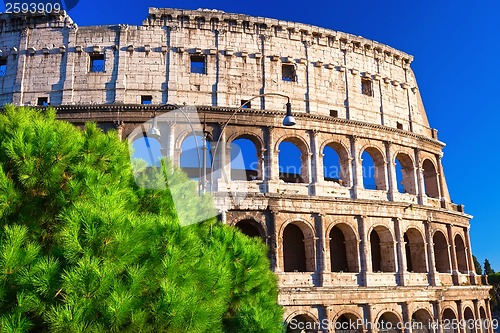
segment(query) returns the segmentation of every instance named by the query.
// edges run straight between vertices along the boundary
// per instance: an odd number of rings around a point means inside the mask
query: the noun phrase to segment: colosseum
[[[192,166],[183,165],[183,151],[190,136],[201,136],[209,150],[208,163],[225,158],[229,163],[219,163],[225,173],[203,173],[204,187],[214,193],[221,220],[268,244],[272,270],[277,274],[287,332],[386,332],[479,333],[494,332],[490,327],[451,326],[452,320],[482,322],[491,320],[489,289],[484,278],[475,273],[469,234],[471,216],[464,212],[464,206],[450,202],[442,161],[444,144],[429,125],[411,64],[413,57],[386,45],[357,36],[300,23],[208,10],[151,9],[142,26],[77,26],[67,14],[0,14],[0,104],[55,106],[59,118],[79,125],[94,120],[105,130],[114,129],[124,139],[145,122],[151,131],[151,118],[181,105],[194,105],[203,124],[203,132],[192,134],[163,122],[159,130],[169,132],[163,151],[173,157],[174,163],[192,173]],[[232,165],[229,146],[213,149],[218,141],[239,146],[245,157],[244,165]],[[245,197],[237,203],[224,194],[229,188],[245,188]],[[287,100],[292,107],[295,126],[283,126]]]

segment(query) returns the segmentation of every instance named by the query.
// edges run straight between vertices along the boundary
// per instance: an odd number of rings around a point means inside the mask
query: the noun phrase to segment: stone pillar
[[[464,228],[464,233],[466,249],[466,258],[468,259],[469,271],[470,281],[471,285],[475,285],[476,283],[476,278],[477,274],[475,270],[475,266],[473,258],[469,233],[470,229],[470,226],[466,228]]]
[[[175,153],[176,134],[175,131],[176,127],[175,122],[171,121],[173,122],[166,122],[168,138],[167,136],[167,138],[165,150],[165,155],[171,159],[173,164]]]
[[[392,142],[385,142],[386,153],[387,177],[388,181],[385,183],[389,186],[387,188],[388,196],[388,200],[393,201],[394,199],[394,193],[398,192],[397,187],[397,179],[395,167],[395,160],[392,151]]]
[[[475,299],[473,301],[472,299],[474,310],[474,315],[476,323],[480,323],[481,327],[480,329],[477,329],[477,325],[475,325],[474,332],[478,333],[482,333],[482,325],[483,325],[480,314],[478,301],[479,300]]]
[[[411,323],[412,318],[410,310],[409,303],[408,302],[404,302],[400,304],[402,309],[403,324],[404,323]],[[404,332],[407,333],[412,333],[412,329],[411,325],[404,325]]]
[[[437,328],[436,332],[439,333],[443,333],[442,321],[441,314],[441,302],[439,301],[434,301],[432,302],[434,313],[434,320],[436,324],[437,322]]]
[[[363,186],[363,178],[362,161],[360,160],[360,156],[358,150],[358,137],[353,136],[350,138],[351,144],[352,168],[351,179],[352,177],[352,192],[351,197],[356,200],[359,196],[358,192]]]
[[[321,176],[323,173],[321,169],[322,161],[321,161],[323,154],[319,151],[318,142],[318,131],[313,129],[310,133],[311,157],[311,169],[310,174],[311,184],[311,188],[310,195],[318,195],[316,190],[315,185],[320,182]]]
[[[278,222],[279,216],[279,212],[275,210],[269,210],[270,220],[268,233],[271,237],[270,251],[271,269],[276,273],[284,271],[282,265],[280,258],[283,256],[280,255],[282,248],[280,245],[279,230]]]
[[[464,323],[464,317],[462,305],[462,301],[461,300],[457,300],[456,302],[455,300],[457,307],[458,321],[460,324]],[[458,325],[458,333],[465,333],[465,327],[462,325]]]
[[[453,234],[453,225],[449,224],[447,225],[447,229],[449,244],[448,248],[449,250],[449,257],[451,260],[451,265],[450,265],[452,272],[454,282],[455,286],[459,284],[458,277],[459,273],[458,269],[458,265],[457,261],[456,252]]]
[[[359,248],[360,266],[360,271],[361,281],[360,285],[367,286],[368,284],[368,273],[372,272],[370,248],[368,242],[367,227],[368,227],[366,222],[367,218],[366,216],[357,216],[358,224],[358,229],[360,240]]]
[[[489,322],[488,328],[488,332],[490,333],[494,333],[493,326],[493,322],[491,310],[490,301],[489,299],[485,299],[486,309],[485,308],[487,318]]]
[[[265,149],[266,149],[265,157],[264,162],[264,168],[263,177],[266,182],[277,182],[279,178],[278,153],[279,151],[274,149],[275,143],[275,139],[273,134],[274,132],[274,127],[267,127],[267,139],[265,143],[266,145]]]
[[[417,179],[416,177],[417,183],[417,193],[419,204],[421,205],[425,204],[426,199],[425,188],[425,184],[423,176],[423,170],[421,164],[421,160],[420,156],[421,152],[420,149],[415,149],[415,155],[416,167]]]
[[[402,286],[406,285],[405,276],[406,271],[407,273],[406,251],[404,239],[401,228],[401,224],[402,218],[393,218],[394,226],[396,241],[397,265],[397,283]]]
[[[367,303],[363,305],[364,323],[366,324],[365,331],[368,333],[376,333],[377,331],[376,327],[376,323],[373,322],[374,318],[373,317],[373,310],[370,304]]]
[[[317,271],[319,278],[320,286],[331,285],[329,276],[329,272],[328,268],[329,266],[326,242],[326,228],[325,223],[324,214],[316,214],[315,222],[316,226],[317,234],[317,255],[316,261]]]
[[[28,55],[20,51],[26,50],[28,46],[30,32],[28,28],[23,28],[20,35],[19,45],[15,47],[18,47],[17,55],[14,59],[17,63],[14,85],[12,89],[12,103],[16,105],[23,105],[29,102],[24,100],[25,80],[25,76],[27,59]]]
[[[70,50],[69,43],[75,43],[76,37],[77,29],[68,29],[67,34],[66,48],[66,52],[62,57],[66,57],[66,61],[64,70],[65,72],[65,79],[61,86],[62,91],[61,102],[62,105],[70,105],[74,103],[73,99],[74,89],[74,82],[75,74],[74,76],[75,64],[75,58],[81,56]]]
[[[124,122],[121,120],[115,120],[114,123],[115,126],[117,131],[118,138],[121,140],[123,140],[123,134]]]
[[[436,179],[437,179],[438,195],[441,200],[443,199],[444,187],[443,188],[444,182],[442,178],[443,177],[442,168],[441,157],[440,155],[436,155],[437,167],[436,174],[437,172]]]
[[[429,284],[433,286],[439,285],[439,280],[436,269],[435,263],[435,259],[434,246],[433,239],[431,235],[430,226],[431,220],[429,219],[424,221],[425,235],[426,239],[427,251],[427,267],[429,280]]]

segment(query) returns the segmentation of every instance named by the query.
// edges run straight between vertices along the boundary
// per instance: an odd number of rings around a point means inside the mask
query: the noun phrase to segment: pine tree
[[[0,332],[282,332],[282,310],[277,304],[277,283],[275,275],[270,271],[265,246],[229,227],[212,220],[186,227],[179,225],[169,190],[147,190],[137,187],[133,178],[126,144],[118,140],[115,132],[104,133],[93,123],[80,130],[68,123],[57,121],[54,110],[44,112],[8,105],[0,118]],[[162,171],[175,179],[182,190],[192,194],[186,205],[204,205],[211,210],[208,198],[197,199],[193,185],[182,172],[164,166]]]
[[[482,275],[483,271],[480,263],[477,258],[473,255],[473,258],[475,269],[476,274],[481,275]]]
[[[492,269],[488,259],[485,259],[484,264],[484,275],[491,275],[495,273],[496,272]]]

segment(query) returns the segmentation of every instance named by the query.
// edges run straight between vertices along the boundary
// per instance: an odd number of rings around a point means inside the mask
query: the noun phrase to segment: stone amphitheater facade
[[[272,268],[279,279],[279,303],[283,305],[289,332],[391,331],[448,332],[465,333],[477,330],[443,325],[428,328],[402,327],[396,323],[461,320],[486,320],[491,318],[487,284],[474,270],[469,233],[471,215],[465,214],[463,206],[451,203],[442,166],[443,144],[429,125],[411,64],[412,56],[380,43],[345,33],[293,22],[206,10],[151,9],[142,26],[127,25],[78,27],[65,12],[40,15],[0,14],[0,102],[21,105],[51,105],[57,108],[59,117],[79,125],[87,121],[97,121],[103,129],[116,129],[124,139],[140,124],[150,119],[159,104],[195,105],[205,124],[205,132],[212,143],[220,137],[225,143],[244,138],[254,145],[257,161],[251,177],[230,180],[232,184],[243,184],[248,190],[247,198],[235,204],[225,196],[216,196],[223,221],[261,238],[268,245]],[[300,150],[300,171],[285,173],[280,164],[285,152],[279,149],[285,141]],[[282,127],[285,99],[271,94],[277,92],[290,97],[297,124],[292,127]],[[166,148],[174,155],[174,163],[179,164],[185,133],[176,133]],[[325,156],[333,151],[338,157],[338,176],[328,178]],[[373,162],[374,186],[367,189],[365,170],[367,152]],[[216,178],[214,190],[224,193],[227,181]],[[249,108],[243,108],[223,127],[231,114],[250,99]],[[491,328],[478,328],[477,333],[492,332]],[[378,325],[383,322],[393,324],[393,328]],[[356,321],[357,326],[341,326]]]

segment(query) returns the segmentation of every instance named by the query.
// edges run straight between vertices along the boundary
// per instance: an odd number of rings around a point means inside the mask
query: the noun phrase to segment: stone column
[[[328,267],[329,267],[327,251],[326,240],[326,228],[325,223],[324,214],[316,214],[315,222],[316,226],[317,234],[317,252],[316,261],[317,271],[319,278],[320,286],[330,285],[329,272]]]
[[[476,276],[477,274],[475,270],[475,266],[473,258],[469,233],[470,229],[470,226],[466,228],[464,228],[464,232],[466,248],[466,256],[468,260],[469,270],[470,281],[471,285],[475,285],[476,283]]]
[[[457,258],[456,255],[456,251],[453,234],[453,225],[449,224],[447,225],[447,229],[449,244],[448,248],[449,250],[449,258],[451,259],[451,263],[450,267],[451,267],[454,282],[455,286],[459,284],[458,275],[459,275]]]
[[[282,248],[280,245],[279,230],[278,222],[279,216],[279,212],[276,210],[270,210],[269,213],[271,221],[270,220],[268,234],[271,235],[270,254],[271,258],[271,264],[272,270],[276,273],[283,271],[282,263],[280,259],[282,256],[280,255]]]
[[[437,328],[436,332],[439,333],[443,333],[442,321],[441,314],[441,302],[439,301],[434,301],[432,302],[434,313],[434,320],[436,324],[437,322]]]
[[[462,305],[462,301],[460,300],[456,300],[458,301],[455,301],[457,305],[458,321],[460,324],[464,323],[464,317]],[[459,325],[458,329],[458,333],[465,333],[465,328],[463,325]]]
[[[404,323],[411,323],[412,316],[411,315],[409,304],[408,302],[404,302],[400,304],[402,309],[403,320],[403,324]],[[404,327],[404,332],[407,333],[412,333],[412,329],[411,325],[407,325],[405,324]]]
[[[365,332],[370,333],[375,333],[377,332],[376,327],[376,323],[373,322],[374,318],[373,317],[373,312],[372,308],[370,304],[367,303],[363,305],[364,323],[366,323]]]
[[[402,219],[398,217],[399,218],[393,218],[396,241],[397,265],[397,279],[398,285],[402,286],[406,285],[405,276],[406,271],[407,273],[406,251],[404,239],[401,228],[401,223]]]
[[[436,270],[435,261],[435,257],[433,240],[431,235],[430,226],[431,220],[429,219],[424,221],[425,235],[426,239],[427,251],[427,267],[429,280],[429,284],[433,286],[439,285],[439,279]]]
[[[270,183],[277,183],[279,179],[278,150],[274,150],[275,144],[274,131],[274,127],[267,127],[265,132],[266,136],[265,145],[266,145],[265,150],[263,177],[264,182],[266,185],[266,192],[270,192]]]
[[[123,135],[124,121],[120,120],[115,120],[114,123],[115,126],[117,131],[118,138],[121,140],[123,140]]]
[[[437,173],[436,177],[438,190],[438,195],[441,201],[443,199],[444,191],[443,183],[444,184],[442,177],[443,177],[442,169],[441,158],[441,156],[440,155],[436,155],[437,167],[436,173]]]
[[[321,175],[323,174],[322,170],[320,169],[321,163],[322,154],[319,150],[318,143],[318,130],[311,130],[310,133],[311,156],[311,169],[310,174],[311,184],[311,188],[310,195],[317,195],[316,184],[320,182]]]
[[[388,186],[387,190],[388,194],[388,200],[393,201],[394,199],[394,193],[398,192],[397,187],[397,179],[395,167],[395,162],[394,157],[392,151],[392,143],[386,141],[385,143],[386,153],[386,157],[387,163],[386,161],[387,169],[387,177],[388,181],[386,183]]]
[[[359,248],[360,258],[360,275],[362,280],[360,284],[364,286],[368,286],[368,273],[372,272],[371,259],[371,255],[369,246],[368,241],[367,229],[366,216],[357,216],[358,224],[358,229],[360,240]]]
[[[488,331],[490,333],[494,333],[493,326],[493,322],[491,310],[490,301],[489,299],[485,299],[486,309],[485,308],[487,319],[489,320]]]
[[[425,204],[426,197],[425,192],[425,184],[423,176],[423,169],[422,169],[420,156],[421,152],[420,149],[415,149],[415,155],[416,167],[417,179],[416,177],[417,183],[417,193],[419,204],[421,205]]]
[[[482,326],[483,324],[480,315],[478,300],[477,299],[473,299],[475,300],[472,300],[474,309],[474,315],[476,322],[481,324],[481,327],[478,331],[477,324],[474,329],[474,332],[478,333],[482,333]]]
[[[363,177],[362,162],[360,159],[358,149],[358,137],[353,136],[350,138],[351,144],[352,168],[351,176],[352,180],[351,185],[352,183],[352,192],[351,197],[356,200],[359,196],[358,192],[361,187],[362,189],[363,183]]]

